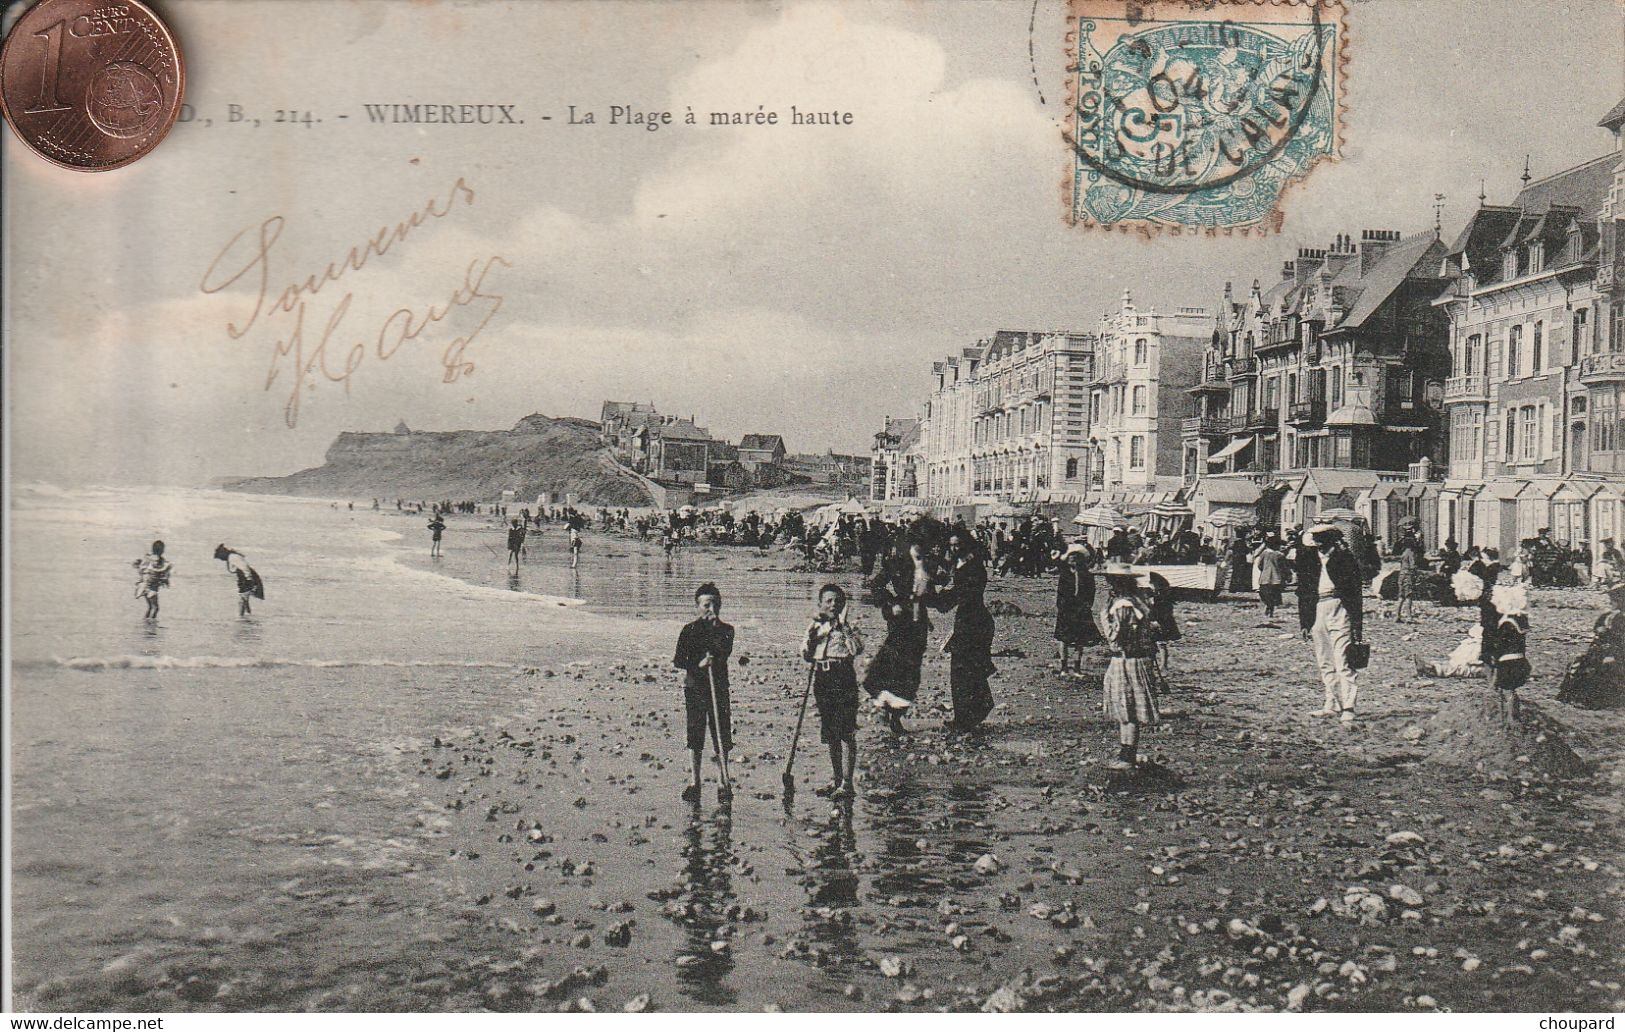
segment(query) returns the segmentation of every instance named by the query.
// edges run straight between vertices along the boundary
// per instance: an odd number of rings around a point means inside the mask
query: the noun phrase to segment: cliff
[[[410,432],[403,424],[393,433],[341,433],[326,452],[324,465],[280,477],[239,478],[223,483],[224,489],[244,492],[346,498],[496,500],[504,490],[515,490],[517,500],[530,504],[541,492],[575,495],[578,504],[642,506],[652,502],[641,482],[614,463],[600,445],[597,424],[583,419],[530,415],[507,431]]]

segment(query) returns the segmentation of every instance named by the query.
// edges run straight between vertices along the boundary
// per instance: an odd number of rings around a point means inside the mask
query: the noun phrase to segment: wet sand
[[[678,800],[687,777],[680,692],[668,662],[678,620],[605,622],[605,636],[537,637],[535,664],[509,676],[483,671],[417,677],[424,690],[466,693],[428,722],[397,713],[399,745],[372,767],[373,785],[353,786],[394,828],[335,863],[331,837],[347,835],[342,809],[299,831],[269,829],[247,878],[264,894],[255,923],[201,910],[126,943],[86,947],[77,973],[27,985],[24,1003],[110,1010],[954,1009],[1614,1010],[1621,1007],[1619,717],[1578,712],[1549,701],[1601,598],[1584,592],[1541,592],[1533,615],[1531,699],[1598,768],[1586,781],[1560,781],[1512,760],[1509,774],[1441,763],[1460,701],[1483,691],[1481,682],[1419,680],[1409,657],[1444,655],[1471,617],[1425,605],[1418,625],[1368,620],[1376,658],[1363,680],[1361,720],[1350,726],[1313,720],[1319,685],[1292,611],[1267,624],[1253,600],[1181,605],[1165,724],[1141,744],[1155,765],[1133,776],[1108,776],[1116,729],[1099,715],[1101,659],[1080,679],[1062,678],[1053,663],[1053,582],[1001,579],[988,596],[1028,615],[999,615],[995,714],[978,734],[946,734],[947,663],[937,651],[952,617],[938,620],[912,734],[899,738],[861,717],[858,799],[838,806],[813,794],[829,770],[812,715],[797,760],[799,792],[786,804],[779,779],[806,673],[793,652],[811,602],[725,607],[749,662],[734,671],[736,799],[718,804],[712,765],[701,805]],[[760,601],[769,583],[819,583],[823,575],[789,571],[789,556],[694,548],[655,595],[683,594],[698,574]],[[635,543],[593,536],[603,563]],[[323,929],[325,949],[302,948],[300,929]],[[860,611],[873,642],[881,623],[872,609]]]

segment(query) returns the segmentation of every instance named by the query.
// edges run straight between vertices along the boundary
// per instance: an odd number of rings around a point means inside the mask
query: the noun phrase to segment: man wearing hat
[[[1356,676],[1347,659],[1350,644],[1363,640],[1363,585],[1358,562],[1344,544],[1341,530],[1323,523],[1306,530],[1298,556],[1297,573],[1300,624],[1305,641],[1312,641],[1325,692],[1323,706],[1313,716],[1340,715],[1342,722],[1353,722],[1357,691]]]

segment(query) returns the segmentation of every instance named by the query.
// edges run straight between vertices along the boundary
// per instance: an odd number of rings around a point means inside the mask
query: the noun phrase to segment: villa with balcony
[[[1510,205],[1481,204],[1444,256],[1443,271],[1450,283],[1433,304],[1450,318],[1451,366],[1443,391],[1449,427],[1448,470],[1439,508],[1440,531],[1466,545],[1496,546],[1506,553],[1545,526],[1557,541],[1597,548],[1602,537],[1621,538],[1625,523],[1625,326],[1622,319],[1620,205],[1625,202],[1625,150],[1621,150],[1624,100],[1598,123],[1615,135],[1615,148],[1606,154],[1538,180],[1525,175],[1522,188]]]
[[[1322,486],[1336,479],[1340,490],[1371,491],[1387,481],[1406,481],[1413,467],[1431,471],[1442,459],[1441,411],[1449,367],[1448,324],[1430,304],[1446,283],[1438,269],[1445,248],[1432,231],[1404,238],[1396,231],[1366,229],[1358,237],[1339,233],[1326,248],[1300,248],[1272,286],[1255,281],[1244,297],[1228,284],[1199,382],[1188,390],[1199,411],[1183,425],[1185,479],[1197,501],[1223,493],[1226,505],[1250,491],[1245,486],[1220,490],[1211,482],[1227,478],[1252,485],[1260,524],[1297,523],[1318,508]],[[1347,478],[1307,477],[1314,470],[1347,470]]]

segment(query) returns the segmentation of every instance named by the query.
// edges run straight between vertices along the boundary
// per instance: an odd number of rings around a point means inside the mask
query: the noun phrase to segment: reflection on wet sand
[[[813,963],[834,973],[845,973],[861,958],[862,950],[856,928],[856,909],[860,904],[862,856],[858,851],[853,821],[853,806],[849,799],[834,805],[827,820],[813,831],[813,845],[806,855],[800,883],[807,891],[808,901],[803,908],[805,938],[810,946]]]
[[[738,992],[726,982],[734,967],[733,942],[741,912],[732,880],[739,862],[733,851],[731,807],[723,804],[708,820],[696,810],[685,832],[681,854],[684,860],[683,887],[674,907],[667,907],[668,916],[685,930],[683,940],[674,957],[680,993],[708,1006],[733,1004]]]

